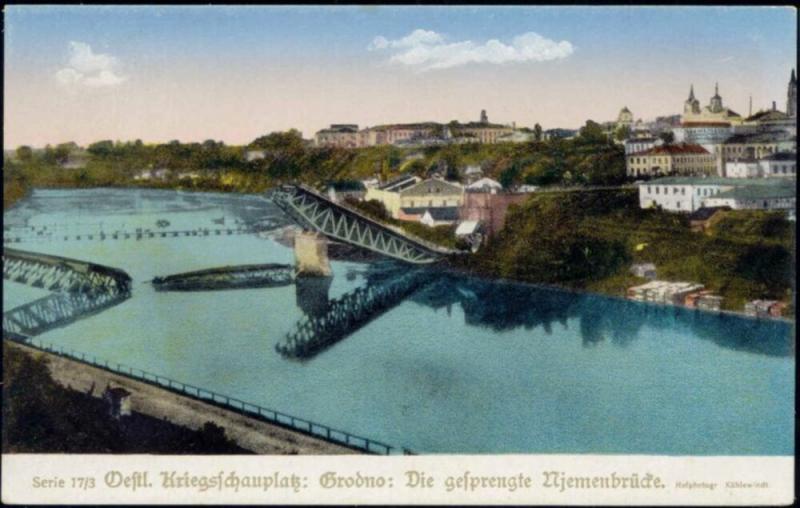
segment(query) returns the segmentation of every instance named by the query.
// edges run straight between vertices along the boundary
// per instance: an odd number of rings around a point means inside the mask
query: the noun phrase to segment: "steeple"
[[[796,118],[797,114],[797,81],[794,68],[792,70],[790,80],[788,87],[787,96],[787,115],[792,118]]]
[[[796,78],[795,71],[796,70],[792,69],[790,80],[790,84],[796,84]]]
[[[690,84],[690,93],[688,98],[684,104],[684,115],[691,115],[700,113],[700,108],[699,101],[695,97],[694,93],[693,84]]]
[[[715,83],[715,95],[711,98],[709,106],[710,111],[714,113],[718,113],[723,110],[723,106],[722,99],[718,91],[718,83]]]

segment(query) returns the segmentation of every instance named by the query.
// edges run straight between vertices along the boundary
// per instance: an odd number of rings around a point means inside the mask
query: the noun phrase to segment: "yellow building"
[[[631,154],[626,157],[627,174],[632,177],[649,176],[680,175],[711,175],[717,173],[716,157],[700,145],[690,144],[657,146],[645,151]]]
[[[422,181],[417,177],[407,176],[390,181],[378,187],[368,189],[364,198],[366,200],[377,200],[382,203],[393,218],[403,218],[402,209],[418,209],[460,207],[463,202],[464,189],[461,185],[439,179],[430,179]]]

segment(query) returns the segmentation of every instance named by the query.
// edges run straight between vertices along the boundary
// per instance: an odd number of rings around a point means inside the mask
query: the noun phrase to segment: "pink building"
[[[466,192],[464,195],[464,203],[460,211],[460,216],[461,220],[471,220],[480,221],[483,225],[487,235],[492,236],[498,232],[503,228],[507,212],[510,205],[523,203],[531,195],[527,193],[483,192]]]

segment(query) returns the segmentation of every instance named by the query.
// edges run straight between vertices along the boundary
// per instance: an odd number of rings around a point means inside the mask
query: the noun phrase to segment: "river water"
[[[421,453],[597,453],[695,455],[793,455],[795,351],[791,324],[736,317],[432,272],[427,285],[339,342],[305,362],[283,358],[274,348],[306,313],[318,313],[327,301],[389,276],[393,263],[332,261],[334,276],[328,281],[272,288],[198,292],[155,292],[148,282],[152,277],[224,265],[293,261],[293,250],[261,234],[162,238],[86,240],[86,233],[143,230],[161,231],[287,223],[281,212],[263,197],[148,190],[39,190],[4,214],[8,237],[27,231],[47,231],[43,234],[19,234],[26,239],[12,247],[91,261],[123,269],[133,277],[133,297],[115,307],[39,336],[40,340],[84,352]],[[41,296],[43,291],[4,281],[4,310]]]

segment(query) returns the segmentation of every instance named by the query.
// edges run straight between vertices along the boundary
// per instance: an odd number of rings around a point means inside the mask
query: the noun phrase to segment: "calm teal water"
[[[493,453],[516,452],[729,455],[793,455],[795,345],[792,328],[786,324],[647,305],[600,297],[431,273],[429,284],[394,308],[307,362],[282,359],[273,348],[301,317],[326,301],[380,278],[388,263],[333,262],[334,277],[329,285],[189,293],[155,293],[146,282],[155,276],[227,264],[293,262],[293,251],[264,236],[237,236],[92,242],[30,241],[13,247],[80,258],[122,268],[134,278],[133,297],[112,309],[40,336],[42,340],[92,354],[420,452]],[[137,190],[40,191],[4,215],[8,226],[51,225],[82,232],[142,227],[157,230],[156,220],[169,219],[171,226],[212,227],[223,216],[226,224],[250,224],[267,219],[281,220],[280,212],[263,199],[255,197]],[[40,293],[16,284],[4,283],[4,307],[32,299]]]

